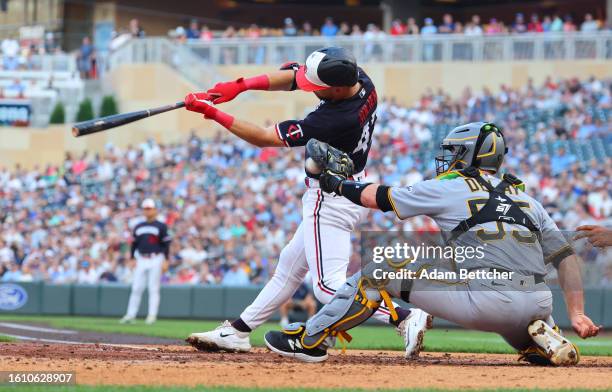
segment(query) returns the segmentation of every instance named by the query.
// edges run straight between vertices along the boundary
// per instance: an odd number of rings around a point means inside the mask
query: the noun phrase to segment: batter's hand
[[[573,330],[583,339],[596,336],[602,328],[602,326],[596,326],[591,319],[587,316],[583,314],[578,314],[571,316],[571,321]]]
[[[248,89],[246,84],[244,78],[240,78],[234,81],[217,83],[213,88],[211,88],[206,92],[211,98],[213,103],[216,104],[227,102],[232,100],[238,95]]]
[[[594,246],[603,248],[605,247],[612,246],[612,230],[606,228],[602,226],[590,225],[584,225],[578,227],[576,230],[580,232],[574,237],[574,241],[575,240],[583,238],[587,238],[590,243]]]
[[[191,93],[186,96],[184,100],[185,104],[185,108],[190,111],[197,112],[205,115],[205,117],[209,117],[214,114],[217,109],[210,105],[210,97],[207,93],[203,92],[197,93]]]

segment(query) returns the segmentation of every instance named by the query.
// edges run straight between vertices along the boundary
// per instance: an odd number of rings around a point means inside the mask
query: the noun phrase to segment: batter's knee
[[[313,293],[316,299],[323,304],[329,303],[334,296],[336,290],[331,289],[326,287],[321,281],[314,281],[313,284]]]

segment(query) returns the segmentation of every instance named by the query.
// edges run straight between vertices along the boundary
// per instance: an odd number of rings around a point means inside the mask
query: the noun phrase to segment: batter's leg
[[[147,271],[144,264],[146,261],[141,259],[137,259],[136,266],[134,273],[131,291],[126,315],[124,319],[133,319],[136,317],[140,304],[143,292],[145,288]]]
[[[302,225],[300,225],[293,237],[281,253],[275,273],[256,298],[242,313],[240,317],[232,322],[226,321],[217,329],[205,332],[193,333],[187,338],[188,342],[199,350],[204,351],[248,352],[251,348],[249,337],[250,332],[266,321],[279,309],[281,305],[291,298],[303,280],[307,272],[307,267],[304,248]]]
[[[252,304],[245,309],[240,316],[240,319],[252,330],[256,328],[268,320],[280,307],[284,303],[291,298],[304,279],[308,270],[304,249],[304,245],[303,224],[300,224],[293,237],[281,252],[278,264],[273,276],[260,292]]]
[[[347,271],[351,254],[351,232],[358,222],[362,215],[362,211],[330,195],[319,190],[310,193],[310,201],[304,204],[304,218],[303,222],[305,253],[312,279],[313,293],[317,300],[324,304],[329,303],[338,289],[344,284],[347,278]],[[382,322],[390,323],[390,311],[382,305],[375,313],[373,317]]]

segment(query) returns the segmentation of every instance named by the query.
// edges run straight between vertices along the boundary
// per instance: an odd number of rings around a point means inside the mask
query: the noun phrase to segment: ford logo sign
[[[0,284],[0,310],[4,310],[8,311],[15,310],[20,308],[26,304],[28,299],[28,295],[25,289],[21,286],[14,284],[8,283],[6,284]]]

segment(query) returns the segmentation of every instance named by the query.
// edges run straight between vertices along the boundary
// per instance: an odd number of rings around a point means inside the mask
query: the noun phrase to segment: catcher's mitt
[[[306,147],[307,156],[313,160],[322,170],[322,172],[341,176],[346,179],[354,174],[354,164],[350,157],[345,153],[333,147],[326,143],[314,139],[310,139],[307,144]]]
[[[350,157],[345,153],[325,143],[312,138],[307,144],[306,149],[308,158],[313,160],[321,169],[321,174],[319,178],[319,183],[322,190],[329,193],[333,192],[338,193],[338,188],[342,182],[354,174],[354,165]]]

